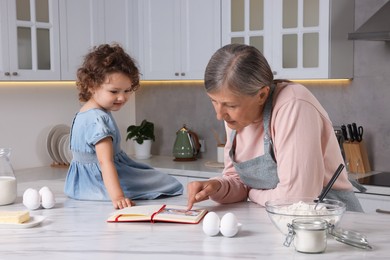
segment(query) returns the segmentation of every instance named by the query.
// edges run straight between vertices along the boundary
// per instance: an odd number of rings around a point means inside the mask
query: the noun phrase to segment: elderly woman
[[[216,112],[217,120],[224,120],[228,140],[225,147],[225,165],[223,176],[204,181],[196,181],[188,184],[188,209],[192,208],[193,204],[210,198],[218,203],[232,203],[249,199],[263,206],[267,200],[296,197],[317,197],[328,183],[338,166],[344,161],[330,120],[327,113],[316,98],[304,86],[285,80],[274,80],[270,66],[262,54],[255,47],[239,44],[230,44],[219,49],[212,57],[207,66],[205,74],[205,87]],[[353,191],[353,187],[344,169],[326,197],[346,202],[347,210],[362,211],[361,206]]]

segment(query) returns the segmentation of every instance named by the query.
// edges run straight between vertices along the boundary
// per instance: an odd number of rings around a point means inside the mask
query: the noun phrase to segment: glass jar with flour
[[[320,218],[297,218],[292,221],[292,223],[288,223],[288,233],[285,240],[284,245],[289,246],[293,242],[296,251],[303,253],[321,253],[325,252],[327,245],[327,235],[333,236],[335,240],[351,246],[357,247],[363,249],[372,249],[371,245],[368,242],[364,234],[340,228],[335,228],[335,226]]]
[[[320,219],[315,219],[311,218],[307,219],[304,218],[300,219],[293,219],[292,224],[288,224],[289,229],[289,233],[286,238],[285,245],[289,245],[293,239],[295,248],[298,252],[307,253],[321,253],[325,251],[327,244],[327,234],[328,224],[326,220]]]

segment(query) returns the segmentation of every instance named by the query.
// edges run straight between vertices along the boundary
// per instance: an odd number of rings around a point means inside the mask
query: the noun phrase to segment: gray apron
[[[239,175],[242,182],[249,187],[256,189],[271,189],[275,188],[279,182],[277,171],[277,165],[273,150],[273,143],[271,137],[269,124],[271,119],[273,94],[276,85],[271,85],[270,90],[270,94],[266,102],[263,113],[264,141],[264,155],[259,156],[244,162],[239,163],[235,161],[236,135],[236,130],[232,131],[231,137],[232,146],[229,152],[229,155],[236,170]],[[362,208],[358,200],[353,191],[344,191],[331,189],[325,198],[343,201],[346,205],[346,210],[353,211],[363,212]]]
[[[234,129],[231,136],[232,146],[229,155],[233,164],[243,183],[252,188],[259,189],[272,189],[276,187],[279,182],[277,171],[277,166],[273,151],[273,145],[269,129],[269,125],[272,111],[272,98],[275,87],[273,84],[270,89],[270,93],[265,105],[263,113],[264,139],[264,155],[252,159],[244,162],[238,163],[235,160],[236,136],[236,132]]]

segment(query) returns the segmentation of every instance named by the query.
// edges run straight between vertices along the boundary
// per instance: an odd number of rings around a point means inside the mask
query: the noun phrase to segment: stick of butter
[[[30,219],[29,211],[0,211],[0,223],[14,223],[18,224],[26,222]]]

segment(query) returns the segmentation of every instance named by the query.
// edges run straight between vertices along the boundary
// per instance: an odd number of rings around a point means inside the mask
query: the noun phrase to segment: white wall
[[[71,125],[74,114],[79,110],[80,106],[78,99],[78,92],[74,84],[70,82],[64,83],[49,82],[25,83],[12,83],[0,82],[0,147],[12,148],[11,162],[15,170],[36,167],[46,166],[52,164],[52,160],[48,154],[46,147],[46,139],[50,130],[54,125],[61,124]],[[121,111],[115,112],[113,114],[121,131],[122,139],[122,149],[128,152],[132,152],[132,149],[125,142],[125,134],[127,126],[135,123],[135,97],[133,94],[129,101]]]

